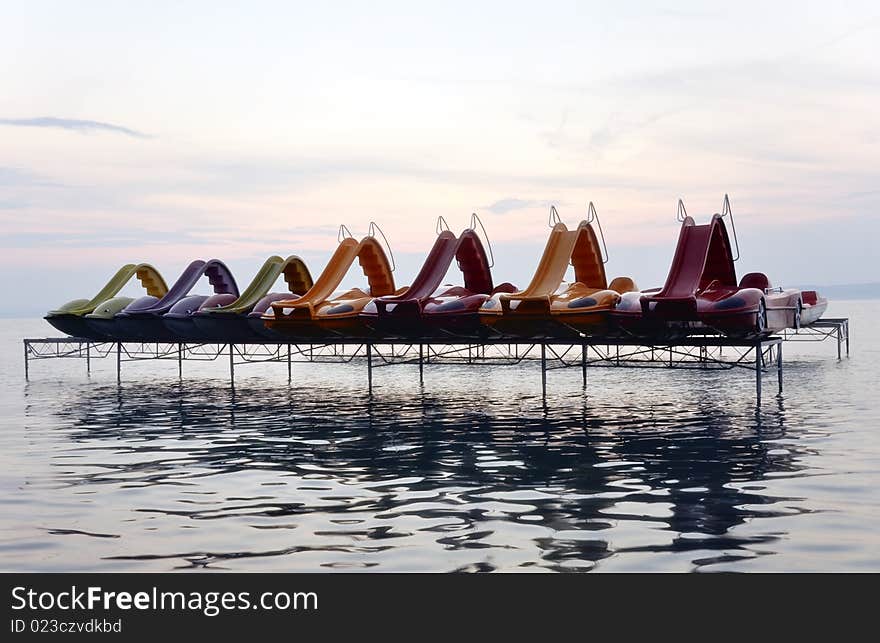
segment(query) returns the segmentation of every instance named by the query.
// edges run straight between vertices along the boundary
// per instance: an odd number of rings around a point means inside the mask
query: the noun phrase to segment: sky
[[[269,254],[304,256],[317,275],[335,247],[339,223],[361,236],[371,220],[381,224],[396,256],[398,284],[409,283],[433,241],[436,218],[442,215],[454,230],[465,228],[473,211],[482,218],[494,251],[496,281],[528,282],[544,246],[551,203],[570,226],[578,223],[592,200],[601,218],[609,250],[608,276],[631,275],[642,288],[662,285],[677,240],[676,203],[680,197],[698,222],[720,210],[724,193],[729,193],[742,252],[737,272],[763,271],[778,285],[880,282],[876,248],[880,218],[880,8],[870,2],[617,2],[332,2],[0,2],[0,310],[0,314],[37,314],[73,298],[92,296],[121,263],[151,261],[171,282],[192,258],[226,260],[244,286]]]

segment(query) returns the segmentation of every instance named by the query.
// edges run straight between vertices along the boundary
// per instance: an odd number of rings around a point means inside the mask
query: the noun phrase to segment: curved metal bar
[[[550,213],[548,222],[548,226],[551,228],[560,223],[562,223],[561,217],[559,215],[555,205],[550,205]]]
[[[489,268],[494,267],[494,255],[490,239],[482,222],[476,213],[472,213],[469,228],[476,232],[476,225],[478,224],[481,229],[489,251]]]
[[[602,247],[605,256],[600,258],[603,264],[607,263],[609,259],[604,233],[601,223],[593,203],[591,200],[588,206],[588,210],[587,223],[590,224],[595,221],[599,230]]]
[[[435,230],[438,235],[444,230],[448,231],[450,229],[444,217],[441,214],[438,218]]]
[[[733,261],[737,261],[740,257],[740,252],[734,218],[730,204],[728,195],[726,193],[724,196],[722,212],[721,214],[722,218],[729,215],[734,238],[734,242],[736,249],[736,255]]]
[[[340,244],[345,238],[354,238],[352,234],[345,224],[341,224],[338,231],[337,240]]]
[[[682,222],[688,217],[687,213],[682,199],[678,199],[678,204],[677,213],[676,217],[677,221]]]
[[[368,236],[372,237],[376,237],[376,232],[380,235],[383,241],[389,258],[391,262],[390,271],[394,272],[396,268],[396,263],[389,243],[381,228],[372,220],[369,225]]]

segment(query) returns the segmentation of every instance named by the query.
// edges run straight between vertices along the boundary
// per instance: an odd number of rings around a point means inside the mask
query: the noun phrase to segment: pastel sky
[[[678,234],[674,205],[680,196],[698,221],[719,210],[724,192],[731,196],[743,255],[738,271],[762,270],[780,285],[880,282],[876,248],[880,225],[880,10],[875,3],[781,2],[443,2],[29,2],[0,2],[0,266],[3,314],[40,312],[69,299],[93,294],[121,262],[150,260],[172,280],[191,258],[224,258],[245,284],[268,254],[301,254],[318,273],[334,247],[340,222],[363,234],[370,220],[380,222],[399,260],[398,281],[408,284],[433,240],[435,218],[442,214],[453,228],[464,228],[472,211],[480,214],[494,246],[497,279],[526,283],[544,246],[549,203],[572,225],[584,216],[591,199],[602,217],[611,257],[608,273],[632,275],[643,288],[662,284]]]

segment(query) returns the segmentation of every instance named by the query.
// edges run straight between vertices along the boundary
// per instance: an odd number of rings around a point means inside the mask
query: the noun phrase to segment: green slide
[[[308,268],[300,257],[292,255],[284,259],[278,256],[271,256],[266,260],[249,285],[235,301],[221,305],[218,297],[216,302],[209,299],[189,318],[202,341],[256,341],[261,338],[251,327],[249,317],[259,318],[272,302],[302,295],[313,286],[313,279]],[[280,293],[270,293],[272,286],[280,276],[283,276],[288,292]]]
[[[71,336],[90,338],[91,332],[83,316],[94,311],[100,304],[115,297],[129,281],[135,275],[149,295],[159,298],[167,294],[168,288],[161,274],[151,264],[141,263],[139,264],[127,264],[121,267],[98,293],[90,299],[78,299],[68,302],[59,308],[48,312],[45,318],[53,327]]]

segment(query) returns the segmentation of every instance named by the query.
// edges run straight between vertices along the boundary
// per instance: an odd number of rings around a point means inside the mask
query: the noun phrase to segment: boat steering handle
[[[609,257],[605,240],[604,234],[599,217],[592,201],[590,201],[588,207],[587,223],[590,224],[596,222],[600,235],[604,256],[600,258],[603,264],[607,264]]]
[[[489,268],[494,268],[494,255],[491,242],[482,221],[476,213],[472,213],[469,228],[475,232],[477,232],[476,228],[478,224],[488,248],[489,254]]]
[[[678,222],[684,222],[688,215],[687,214],[683,200],[679,199],[678,201],[676,218]]]
[[[392,250],[386,236],[379,226],[373,221],[371,221],[368,230],[368,236],[376,238],[378,234],[382,239],[384,243],[385,249],[390,260],[391,264],[390,271],[394,272],[396,268],[396,264]]]
[[[739,247],[734,218],[730,204],[728,194],[725,193],[723,203],[722,212],[721,214],[722,218],[728,216],[730,217],[731,227],[733,234],[736,251],[736,255],[733,261],[737,261],[740,257],[740,249]]]

